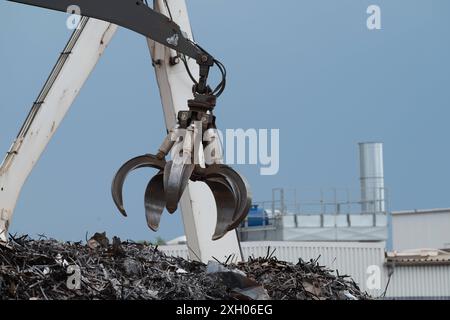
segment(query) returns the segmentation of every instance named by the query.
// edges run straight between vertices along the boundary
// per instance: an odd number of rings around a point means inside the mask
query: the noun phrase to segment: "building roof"
[[[386,252],[386,263],[390,265],[415,265],[446,264],[450,264],[450,252],[446,250],[430,249],[417,249],[413,250],[409,250],[401,252],[393,251],[395,252]]]
[[[394,211],[393,210],[392,215],[404,215],[423,214],[443,213],[450,213],[450,208],[438,208],[436,209],[423,209],[417,210],[419,209],[410,210]]]
[[[171,245],[186,244],[187,242],[186,236],[185,235],[181,235],[183,236],[180,236],[174,239],[170,240],[166,242],[166,245]]]

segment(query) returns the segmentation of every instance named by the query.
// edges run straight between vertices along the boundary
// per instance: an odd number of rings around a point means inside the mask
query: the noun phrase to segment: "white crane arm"
[[[29,114],[0,167],[0,241],[7,241],[8,235],[8,229],[18,197],[27,178],[75,99],[117,29],[117,25],[91,18],[81,18],[79,29],[75,30],[59,58],[38,97],[34,103]]]
[[[236,232],[229,232],[221,240],[211,241],[211,235],[214,231],[217,215],[216,203],[208,187],[203,183],[190,181],[181,199],[180,203],[190,259],[206,262],[214,257],[220,260],[224,260],[229,256],[234,256],[235,260],[243,260]],[[160,91],[167,129],[173,128],[176,123],[176,116],[181,109],[187,110],[186,100],[193,98],[192,83],[182,63],[171,65],[170,60],[178,54],[172,49],[166,47],[150,39],[147,39],[152,59],[159,62],[155,67],[156,76]],[[192,33],[186,6],[185,0],[167,0],[173,20],[185,31],[188,37],[193,40]],[[154,9],[169,17],[169,14],[163,0],[157,0],[154,5]],[[195,60],[189,59],[188,64],[194,74],[198,73],[198,66]]]

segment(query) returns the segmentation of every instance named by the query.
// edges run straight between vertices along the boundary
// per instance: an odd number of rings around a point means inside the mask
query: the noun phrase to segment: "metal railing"
[[[276,188],[272,190],[272,200],[255,202],[253,203],[262,209],[261,223],[256,226],[250,226],[248,218],[243,222],[240,228],[243,231],[273,230],[288,225],[295,228],[309,227],[307,219],[313,220],[314,227],[353,227],[358,225],[358,220],[364,220],[360,224],[366,224],[369,226],[376,227],[384,224],[379,220],[386,220],[388,209],[388,193],[386,189],[380,190],[372,190],[373,194],[383,196],[378,199],[372,200],[361,200],[361,190],[347,188],[311,189],[292,189]],[[364,190],[366,195],[372,192],[371,190]],[[253,214],[250,219],[258,218]]]
[[[361,200],[361,190],[357,190],[348,188],[310,189],[291,189],[277,188],[272,190],[272,200],[255,202],[254,204],[274,215],[313,215],[317,214],[326,215],[353,214],[385,214],[388,206],[388,191],[384,188],[381,190],[376,189],[372,190],[366,190],[366,194],[372,193],[377,196],[370,200]]]

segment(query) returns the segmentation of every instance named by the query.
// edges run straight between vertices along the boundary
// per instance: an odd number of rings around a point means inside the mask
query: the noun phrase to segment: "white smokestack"
[[[385,196],[384,179],[383,156],[383,144],[375,142],[366,142],[364,143],[359,143],[360,161],[360,172],[361,194],[361,207],[363,213],[385,213]]]

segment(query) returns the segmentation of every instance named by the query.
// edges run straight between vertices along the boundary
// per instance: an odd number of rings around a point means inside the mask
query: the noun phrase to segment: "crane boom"
[[[80,28],[74,32],[46,82],[0,168],[0,241],[7,241],[7,234],[17,200],[24,183],[50,140],[117,29],[114,23],[83,17],[80,23]],[[205,56],[205,52],[191,41],[192,35],[185,0],[154,0],[154,10],[147,18],[156,17],[169,25],[176,25],[177,35],[182,35],[187,49],[181,49],[176,45],[167,45],[162,37],[152,34],[148,41],[150,52],[155,65],[155,70],[160,91],[167,129],[172,128],[177,121],[177,113],[188,109],[184,102],[194,96],[202,96],[201,92],[192,89],[192,75],[186,73],[183,65],[173,63],[174,56],[178,56],[179,52],[191,57],[197,55],[196,64],[191,60],[186,61],[189,70],[199,70],[200,76],[199,83],[205,74],[205,68],[213,58],[207,53],[208,61],[197,61]],[[189,181],[185,191],[182,195],[180,203],[190,256],[193,259],[205,262],[213,257],[224,260],[232,254],[237,260],[243,259],[236,233],[227,231],[229,221],[222,225],[224,233],[219,240],[213,241],[209,238],[215,224],[214,210],[221,210],[220,198],[214,199],[205,183]],[[57,3],[62,7],[69,3],[64,0],[31,0],[18,2],[32,4],[40,3],[42,7],[48,7],[49,3]],[[248,205],[250,193],[239,193],[238,197],[243,205]],[[203,107],[205,101],[198,102],[194,98],[193,103],[197,109]],[[104,0],[92,0],[88,2],[100,4]],[[168,3],[172,9],[173,17],[169,10]],[[107,6],[116,2],[108,1]],[[228,174],[225,178],[233,180]],[[217,176],[220,172],[212,172]]]
[[[96,19],[83,18],[80,22],[80,28],[73,33],[57,61],[21,128],[18,134],[0,167],[0,240],[7,241],[7,233],[16,203],[23,185],[75,99],[117,29],[116,25]]]

